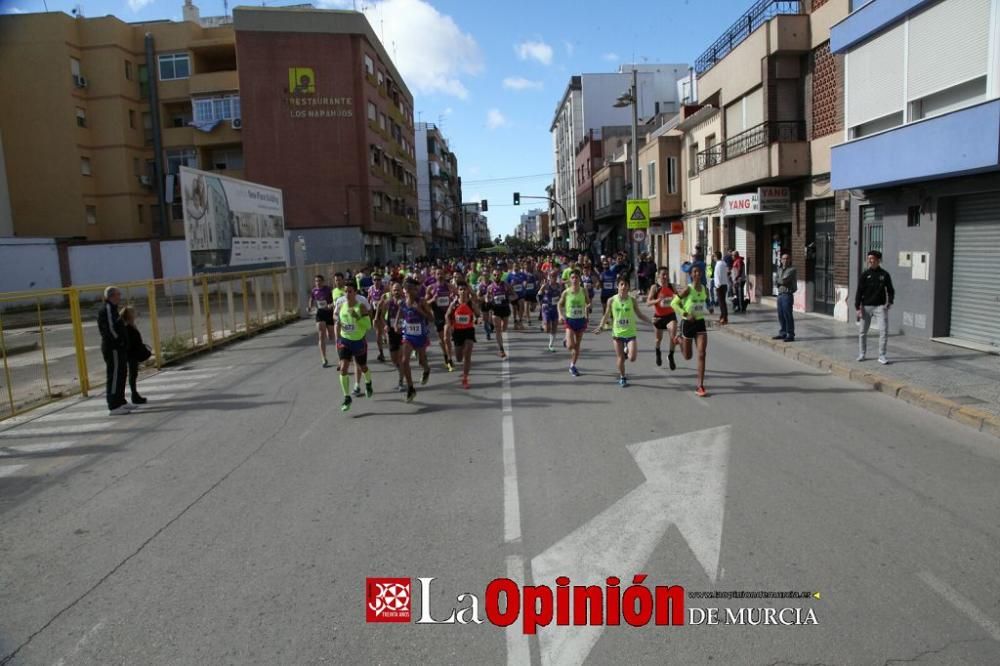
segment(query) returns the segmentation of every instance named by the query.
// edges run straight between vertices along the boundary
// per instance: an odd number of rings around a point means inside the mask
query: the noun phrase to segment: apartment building
[[[889,311],[890,330],[992,351],[1000,347],[1000,331],[994,315],[1000,292],[993,277],[1000,246],[1000,61],[996,46],[1000,23],[994,3],[987,0],[894,1],[874,0],[856,4],[852,13],[832,27],[831,50],[846,58],[846,98],[844,127],[832,149],[833,188],[850,192],[850,278],[853,291],[868,250],[880,250],[896,289],[896,306]]]
[[[550,130],[553,140],[554,162],[556,175],[554,197],[566,212],[558,212],[555,223],[567,237],[570,247],[577,248],[583,240],[577,238],[585,232],[577,226],[578,218],[576,160],[578,149],[589,131],[608,126],[631,126],[631,108],[615,105],[618,98],[630,89],[633,66],[624,66],[618,72],[584,74],[572,76],[562,97],[556,108]],[[673,113],[679,109],[679,81],[690,75],[687,64],[644,64],[634,66],[637,73],[639,117],[648,119],[663,113]]]
[[[681,117],[678,113],[673,119],[647,134],[645,142],[638,150],[640,191],[642,197],[648,199],[650,204],[650,227],[648,231],[649,241],[642,244],[659,266],[669,265],[669,240],[673,230],[673,223],[681,220],[683,198],[682,191],[683,179],[680,172],[682,165],[681,155],[684,141],[683,134],[675,129]],[[672,264],[679,267],[681,262],[677,261]]]
[[[773,276],[782,253],[788,252],[799,269],[800,282],[795,301],[796,310],[833,314],[840,302],[839,316],[844,317],[843,303],[848,290],[846,214],[837,215],[839,202],[830,180],[830,149],[842,127],[843,59],[830,52],[830,27],[848,14],[849,0],[758,0],[695,61],[700,111],[683,120],[688,188],[685,204],[686,254],[700,244],[705,252],[733,248],[747,258],[750,294],[752,301],[777,294]]]
[[[297,9],[236,9],[234,17],[202,18],[190,0],[183,7],[184,20],[129,24],[115,17],[77,18],[58,12],[0,16],[0,87],[18,104],[0,104],[0,120],[15,235],[107,240],[184,236],[179,188],[179,166],[205,169],[283,189],[287,225],[316,249],[342,243],[358,247],[358,258],[383,259],[400,255],[406,239],[420,236],[416,215],[416,186],[411,95],[362,13]]]
[[[465,247],[463,237],[461,184],[458,175],[457,156],[449,150],[447,139],[436,125],[428,123],[416,123],[418,199],[421,229],[429,256],[448,256]]]

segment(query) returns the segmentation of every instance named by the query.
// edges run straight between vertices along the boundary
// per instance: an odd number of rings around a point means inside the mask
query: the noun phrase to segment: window
[[[373,209],[377,211],[381,211],[383,204],[383,197],[381,192],[375,191],[377,192],[373,192]]]
[[[139,86],[140,99],[147,99],[149,96],[149,72],[148,67],[144,64],[140,64],[137,69]]]
[[[78,107],[76,109],[76,122],[77,126],[83,128],[87,127],[86,112],[84,108]]]
[[[181,166],[197,168],[197,154],[194,148],[184,148],[180,149],[166,150],[167,174],[175,175],[179,173]]]
[[[81,174],[87,176],[92,176],[92,171],[91,160],[87,157],[81,157],[80,160]]]
[[[366,74],[370,76],[374,76],[374,64],[372,59],[369,55],[365,54],[364,57],[364,66]]]
[[[129,81],[133,80],[133,65],[131,61],[125,59],[124,63],[125,69],[125,78]]]
[[[85,206],[85,213],[86,221],[88,225],[97,225],[97,211],[96,206],[91,206],[87,205],[89,206]]]
[[[903,113],[900,111],[885,117],[873,120],[851,128],[850,133],[851,138],[859,138],[890,129],[904,123]]]
[[[80,60],[76,58],[71,57],[70,59],[71,71],[74,81],[78,80],[81,75],[81,67]]]
[[[383,71],[379,71],[377,75],[377,78],[379,87],[382,87],[384,84],[384,76],[382,72]]]
[[[212,151],[212,169],[219,170],[244,169],[244,164],[242,150],[238,149],[221,149]]]
[[[689,147],[689,166],[688,175],[690,179],[698,175],[698,153],[699,143],[692,143]]]
[[[136,114],[134,110],[130,109],[128,111],[128,121],[130,129],[135,129],[136,125]]]
[[[190,77],[190,62],[188,53],[179,53],[162,55],[158,57],[160,81],[180,79],[185,79]]]
[[[384,132],[387,128],[387,116],[383,113],[379,113],[379,125]]]
[[[909,206],[907,213],[907,227],[920,227],[920,215],[921,211],[920,206]]]
[[[881,206],[875,205],[867,205],[860,208],[860,215],[862,223],[862,265],[864,265],[865,258],[871,250],[883,251],[883,230],[882,211]]]
[[[224,120],[229,120],[241,117],[240,102],[240,96],[220,96],[222,97],[198,98],[192,100],[194,114],[194,122],[198,124],[218,122]]]
[[[142,112],[142,118],[144,134],[144,141],[145,145],[152,145],[153,141],[152,122],[151,114],[147,112]]]
[[[677,194],[677,158],[673,157],[668,157],[666,163],[667,171],[666,175],[667,181],[667,194]]]
[[[368,119],[371,121],[375,121],[377,118],[377,109],[375,103],[368,101]]]
[[[647,164],[648,180],[648,196],[652,197],[656,195],[656,162],[651,162]]]
[[[987,77],[983,76],[973,80],[911,102],[909,108],[909,120],[911,121],[934,116],[976,104],[986,99],[987,83]]]

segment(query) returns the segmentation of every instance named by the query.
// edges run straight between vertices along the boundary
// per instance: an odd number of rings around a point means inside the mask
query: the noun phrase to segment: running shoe
[[[322,367],[325,368],[329,368],[330,366],[327,360],[328,359],[323,359],[322,363]]]
[[[661,349],[657,347],[655,350],[655,362],[656,366],[662,366],[662,354]]]
[[[550,344],[547,348],[548,352],[553,353],[556,351]]]
[[[341,412],[348,412],[352,404],[352,400],[351,396],[345,396],[341,408]]]
[[[702,386],[698,386],[696,389],[696,395],[700,397],[705,397],[708,395],[706,389]]]
[[[422,374],[421,381],[421,385],[426,385],[428,382],[430,374],[430,369],[425,369]]]
[[[502,360],[507,358],[507,356],[504,350],[501,349],[499,353],[499,358],[502,359]]]
[[[380,362],[384,362],[387,360],[386,359],[383,352],[380,352],[378,356],[378,361]]]
[[[676,365],[674,357],[674,352],[668,352],[668,362],[670,370],[676,370]]]
[[[464,375],[462,379],[462,387],[465,389],[469,389],[470,387],[469,379],[467,375]]]
[[[140,405],[148,403],[148,399],[140,395],[133,395],[132,400],[133,405]]]
[[[352,396],[357,397],[361,397],[362,395],[362,391],[359,385],[356,385],[353,390],[351,394]]]
[[[445,365],[448,372],[453,372],[454,370],[454,366],[451,360],[449,359],[448,358]]]
[[[578,370],[575,365],[574,366],[570,366],[569,370],[570,374],[574,376],[575,377],[579,377],[580,376],[580,372]]]
[[[409,387],[406,394],[405,399],[407,403],[412,402],[416,396],[416,391],[414,387]]]
[[[407,390],[407,386],[404,382],[400,381],[397,386],[397,392],[404,392]]]
[[[628,382],[626,377],[622,376],[623,377],[620,377],[618,381],[618,385],[623,388],[628,386]]]
[[[374,392],[373,390],[373,386],[371,382],[367,382],[365,386],[365,394],[367,398],[371,398],[372,397]]]

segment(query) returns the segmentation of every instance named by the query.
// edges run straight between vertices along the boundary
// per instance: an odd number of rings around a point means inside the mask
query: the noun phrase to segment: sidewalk
[[[809,313],[795,313],[795,341],[790,343],[770,338],[778,332],[776,309],[766,304],[752,304],[747,314],[730,313],[730,325],[715,328],[726,333],[774,350],[796,360],[857,382],[871,385],[874,389],[1000,438],[1000,356],[956,347],[913,336],[890,336],[888,347],[889,364],[884,366],[877,363],[878,331],[870,330],[868,344],[869,360],[856,362],[858,350],[856,325]]]

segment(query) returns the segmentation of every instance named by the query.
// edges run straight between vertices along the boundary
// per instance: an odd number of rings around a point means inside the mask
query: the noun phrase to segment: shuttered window
[[[847,123],[850,128],[880,118],[903,111],[904,59],[904,23],[872,39],[847,54]]]
[[[907,80],[907,95],[910,102],[987,74],[988,62],[990,15],[990,0],[949,0],[933,6],[909,20]]]

